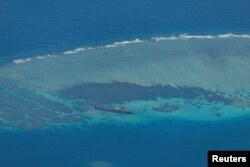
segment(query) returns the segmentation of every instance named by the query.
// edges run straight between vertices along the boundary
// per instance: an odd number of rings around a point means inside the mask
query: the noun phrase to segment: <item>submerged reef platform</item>
[[[82,125],[97,124],[101,122],[107,122],[119,121],[120,123],[133,122],[153,121],[158,119],[161,120],[169,116],[190,119],[204,120],[204,117],[213,120],[230,117],[236,114],[241,115],[250,114],[249,102],[243,99],[232,97],[228,97],[216,92],[206,90],[201,88],[189,87],[177,87],[157,85],[151,86],[141,86],[136,84],[115,82],[109,83],[86,83],[67,88],[60,91],[52,92],[48,93],[20,87],[11,82],[1,81],[0,106],[0,123],[1,127],[10,127],[20,129],[32,129],[43,128],[57,125],[74,124]],[[171,113],[171,115],[158,115],[161,113]],[[129,115],[127,118],[121,115],[123,114]],[[196,116],[192,117],[195,111],[197,111]],[[118,115],[113,113],[119,113]]]
[[[155,107],[154,106],[153,110],[165,113],[171,113],[176,111],[180,108],[177,106],[170,105],[168,104],[164,104],[163,106]]]
[[[130,41],[119,42],[109,45],[81,48],[61,53],[44,55],[15,60],[11,63],[0,66],[0,127],[8,129],[24,129],[28,130],[58,126],[72,125],[82,127],[90,125],[97,125],[103,123],[111,124],[115,122],[121,124],[162,121],[169,121],[169,119],[178,119],[202,121],[217,121],[239,117],[248,117],[250,113],[250,78],[248,72],[250,68],[250,39],[248,35],[238,35],[229,34],[225,35],[199,36],[182,35],[171,37],[158,37],[147,40],[138,39]],[[103,107],[94,107],[99,103]],[[130,114],[116,114],[116,112]]]

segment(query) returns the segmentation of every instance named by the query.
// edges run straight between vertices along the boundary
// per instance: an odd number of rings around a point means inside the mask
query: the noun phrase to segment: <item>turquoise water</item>
[[[171,1],[122,1],[117,0],[104,2],[96,1],[44,1],[31,1],[20,2],[12,1],[0,1],[0,143],[0,167],[32,166],[43,167],[139,167],[169,166],[174,167],[201,167],[207,165],[207,150],[250,150],[250,139],[250,66],[249,1],[239,2],[228,0],[222,2],[212,1],[183,0]],[[97,104],[113,109],[121,107],[131,110],[133,114],[128,115],[103,111],[94,108]]]
[[[246,150],[250,148],[249,137],[250,112],[249,75],[249,38],[248,34],[242,35],[225,34],[227,35],[213,35],[199,36],[185,35],[166,37],[160,37],[144,40],[137,39],[92,47],[72,49],[61,53],[16,59],[0,68],[1,108],[1,146],[2,150],[0,158],[3,166],[14,166],[18,163],[24,166],[82,166],[86,167],[139,166],[206,166],[206,152],[213,149],[234,150]],[[124,106],[134,112],[130,115],[101,111],[94,108],[95,104],[104,105],[112,108]]]

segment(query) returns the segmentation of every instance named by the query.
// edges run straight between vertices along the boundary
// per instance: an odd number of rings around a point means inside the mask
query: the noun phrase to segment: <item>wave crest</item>
[[[156,41],[167,40],[178,40],[195,39],[209,39],[224,38],[224,39],[229,38],[250,38],[250,34],[237,34],[227,33],[227,34],[211,35],[197,35],[181,34],[176,36],[172,35],[174,36],[168,36],[152,37],[151,39]]]
[[[169,36],[165,36],[153,37],[147,40],[144,40],[136,38],[137,39],[131,40],[127,40],[119,42],[114,42],[114,43],[101,46],[91,47],[82,47],[71,50],[64,51],[63,53],[64,55],[68,55],[75,54],[80,52],[85,51],[102,48],[112,48],[125,46],[129,44],[141,43],[146,42],[157,41],[155,42],[166,40],[180,40],[199,39],[220,39],[239,38],[243,38],[250,39],[250,34],[234,34],[230,33],[214,35],[192,35],[185,33],[184,34],[174,35]],[[51,55],[49,54],[45,56],[38,56],[34,58],[19,59],[13,60],[13,63],[18,64],[25,63],[30,61],[34,59],[43,59],[53,57],[58,57],[55,55]]]

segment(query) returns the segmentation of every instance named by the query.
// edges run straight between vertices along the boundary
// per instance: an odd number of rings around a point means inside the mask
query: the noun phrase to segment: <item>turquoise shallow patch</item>
[[[96,125],[100,123],[111,124],[137,124],[158,121],[168,121],[172,119],[177,119],[209,122],[248,117],[250,108],[250,80],[248,72],[250,68],[249,34],[238,35],[230,34],[211,36],[195,36],[182,34],[178,36],[153,38],[149,40],[143,40],[137,39],[129,41],[117,42],[107,45],[92,47],[80,48],[61,53],[44,55],[16,60],[9,64],[0,67],[0,86],[1,90],[0,99],[0,123],[1,127],[11,127],[23,129],[34,129],[60,125]],[[112,108],[124,106],[134,112],[130,115],[126,115],[98,110],[93,107],[100,104]]]

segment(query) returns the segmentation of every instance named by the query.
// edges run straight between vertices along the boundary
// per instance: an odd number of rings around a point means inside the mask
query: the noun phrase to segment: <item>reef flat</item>
[[[200,37],[183,35],[178,38],[165,38],[161,37],[146,41],[140,40],[117,42],[113,44],[95,48],[91,47],[50,55],[16,60],[11,63],[0,67],[0,121],[1,127],[23,129],[30,129],[45,128],[53,126],[78,124],[82,126],[116,121],[120,123],[131,123],[150,122],[172,118],[205,121],[216,121],[238,117],[245,117],[250,115],[250,78],[248,73],[250,61],[249,39],[244,36],[230,37],[220,36],[212,37],[204,36]],[[122,106],[134,112],[128,116],[97,110],[94,105],[104,105],[108,108],[118,108]]]

